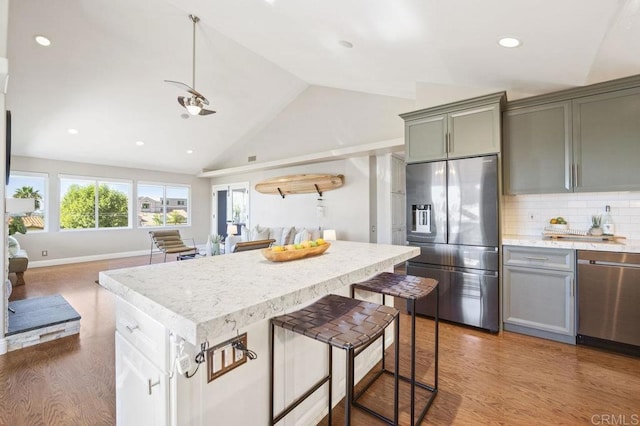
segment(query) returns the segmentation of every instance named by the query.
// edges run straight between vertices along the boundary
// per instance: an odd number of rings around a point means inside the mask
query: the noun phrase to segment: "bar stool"
[[[382,304],[384,305],[386,295],[400,298],[406,300],[410,303],[411,315],[411,378],[399,375],[400,379],[411,384],[411,425],[421,423],[434,400],[438,391],[438,349],[439,327],[439,290],[438,281],[434,279],[385,272],[377,275],[372,278],[359,283],[351,284],[351,296],[355,297],[355,289],[382,294]],[[434,348],[434,382],[432,386],[417,381],[415,377],[415,356],[416,348],[415,337],[416,319],[415,308],[416,300],[428,296],[434,289],[436,293],[435,327]],[[414,423],[415,415],[415,386],[426,390],[431,393],[427,402],[416,423]],[[397,371],[391,372],[385,368],[384,349],[384,344],[382,350],[382,368],[358,394],[354,396],[354,405],[368,410],[357,401],[361,395],[384,373],[391,373],[398,374]]]
[[[346,350],[345,425],[350,425],[354,382],[354,363],[356,350],[362,350],[384,335],[385,330],[395,319],[394,336],[396,342],[399,338],[399,311],[392,307],[336,295],[327,295],[310,305],[297,311],[276,317],[271,319],[271,354],[270,377],[270,425],[276,424],[326,383],[328,383],[328,414],[329,426],[332,421],[332,347]],[[278,413],[274,415],[274,335],[276,326],[314,339],[328,345],[328,373],[304,393]],[[399,378],[397,373],[394,378],[394,420],[387,420],[393,424],[398,425],[398,408]],[[399,348],[396,344],[396,357],[395,368],[398,372]]]

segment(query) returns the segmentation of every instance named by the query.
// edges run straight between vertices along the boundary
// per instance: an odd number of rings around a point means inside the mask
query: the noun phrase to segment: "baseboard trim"
[[[0,355],[6,354],[8,351],[8,344],[6,338],[0,338]]]
[[[120,258],[140,256],[143,255],[149,255],[149,250],[137,250],[139,251],[134,251],[115,253],[110,253],[95,255],[76,257],[53,259],[49,260],[29,261],[29,268],[34,268],[70,264],[87,262]]]

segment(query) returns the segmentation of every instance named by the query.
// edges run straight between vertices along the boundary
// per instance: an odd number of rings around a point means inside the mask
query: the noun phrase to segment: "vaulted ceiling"
[[[360,98],[362,102],[392,105],[391,111],[413,105],[423,106],[447,94],[457,98],[505,89],[511,99],[640,73],[640,0],[397,0],[389,1],[351,0],[10,0],[8,51],[10,76],[7,104],[13,115],[13,154],[35,157],[190,173],[225,165],[225,160],[241,149],[251,155],[251,144],[289,105],[305,105],[298,113],[310,124],[315,108],[329,108],[331,103],[294,102],[310,90],[325,87],[374,95]],[[184,118],[185,111],[175,99],[185,93],[163,82],[166,78],[191,84],[192,30],[189,13],[200,17],[196,35],[196,89],[207,97],[217,114]],[[360,140],[366,121],[359,120],[362,132],[355,128],[346,135],[338,135],[316,151],[330,150],[337,139],[348,145],[371,141]],[[501,48],[496,42],[505,35],[520,38],[522,46],[511,49]],[[36,34],[46,35],[53,44],[45,48],[33,42]],[[67,133],[70,127],[79,131],[74,135]],[[288,145],[304,144],[304,139]]]

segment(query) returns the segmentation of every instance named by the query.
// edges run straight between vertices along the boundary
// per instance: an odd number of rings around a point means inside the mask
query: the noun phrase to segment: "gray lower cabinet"
[[[571,344],[575,344],[575,250],[539,248],[535,247],[503,246],[503,325],[505,330],[521,333]]]

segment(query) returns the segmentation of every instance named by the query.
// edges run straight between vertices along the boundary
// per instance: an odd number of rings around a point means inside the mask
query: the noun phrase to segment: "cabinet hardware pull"
[[[135,332],[133,331],[139,328],[139,325],[137,324],[133,326],[125,325],[127,326],[125,326],[127,330],[131,333]]]
[[[160,379],[159,379],[155,382],[153,382],[153,384],[151,379],[148,379],[148,394],[151,395],[152,395],[152,387],[156,386],[160,384]]]
[[[530,260],[541,261],[546,261],[550,259],[546,257],[538,257],[530,256],[526,256],[525,258]]]
[[[570,296],[573,297],[574,297],[574,281],[572,278],[570,285]]]

